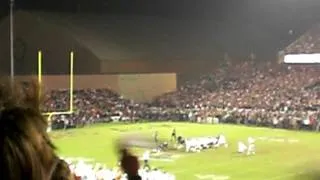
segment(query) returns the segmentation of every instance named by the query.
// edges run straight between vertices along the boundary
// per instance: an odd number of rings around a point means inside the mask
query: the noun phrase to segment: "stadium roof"
[[[42,21],[62,27],[79,42],[93,52],[96,56],[102,60],[129,60],[133,59],[137,60],[172,59],[188,59],[203,58],[202,55],[214,55],[215,48],[212,45],[213,40],[207,37],[207,32],[205,37],[203,31],[199,30],[194,21],[190,27],[190,21],[178,20],[171,20],[155,17],[116,15],[107,15],[101,14],[97,15],[89,14],[55,13],[35,12],[29,12],[32,16],[36,17],[38,21]],[[208,42],[211,42],[211,46],[208,46]],[[204,24],[198,20],[198,23]]]
[[[287,47],[284,51],[285,54],[303,54],[320,53],[320,24],[316,25],[301,36],[294,42]]]

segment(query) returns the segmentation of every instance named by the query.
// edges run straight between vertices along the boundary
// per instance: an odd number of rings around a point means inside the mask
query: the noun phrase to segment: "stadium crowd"
[[[73,97],[74,101],[75,113],[70,116],[55,116],[53,120],[66,122],[70,125],[75,126],[99,122],[115,115],[120,116],[120,120],[138,118],[142,119],[169,120],[186,120],[203,123],[230,123],[300,129],[309,128],[319,131],[320,127],[320,65],[289,65],[246,61],[244,62],[228,62],[211,73],[204,75],[197,81],[188,82],[176,91],[157,97],[153,102],[144,104],[136,104],[107,89],[98,89],[76,90]],[[155,169],[140,169],[138,158],[123,147],[119,147],[120,162],[118,169],[109,169],[100,165],[94,166],[80,161],[76,164],[62,160],[57,154],[54,146],[47,132],[47,123],[40,112],[47,111],[68,111],[69,97],[68,90],[49,91],[40,110],[39,91],[35,85],[32,89],[12,86],[12,84],[0,83],[0,124],[1,154],[1,173],[5,179],[11,180],[16,179],[38,180],[43,179],[64,179],[68,180],[75,179],[115,179],[126,180],[153,179],[174,180],[174,175]],[[194,146],[202,146],[197,141],[191,140],[190,148]],[[209,139],[200,139],[201,142]],[[118,174],[120,168],[122,173]]]
[[[253,124],[289,128],[301,128],[305,125],[312,125],[315,130],[320,119],[319,110],[317,110],[320,106],[320,65],[293,65],[248,61],[243,62],[229,62],[225,64],[212,73],[204,75],[197,81],[188,82],[176,91],[157,97],[153,102],[146,104],[138,104],[133,105],[132,101],[124,99],[119,95],[107,89],[103,89],[79,90],[74,92],[74,105],[76,109],[76,113],[72,116],[71,121],[75,122],[90,123],[103,119],[107,119],[114,114],[119,114],[124,117],[135,117],[141,119],[164,120],[189,120],[193,121],[204,122],[208,119],[218,119],[219,122]],[[66,109],[69,101],[68,91],[60,90],[62,91],[53,91],[48,94],[44,106],[46,110],[55,111]]]
[[[286,52],[287,53],[302,54],[306,53],[307,54],[319,52],[320,48],[319,46],[320,38],[319,29],[320,25],[319,24],[317,25],[302,36],[301,35],[300,39],[292,44],[285,50]]]
[[[216,68],[210,73],[202,75],[198,80],[187,82],[176,91],[159,96],[149,103],[143,103],[137,104],[108,89],[89,89],[75,90],[73,98],[69,96],[69,90],[55,90],[46,93],[42,106],[39,100],[39,88],[35,85],[30,89],[11,85],[13,84],[0,83],[0,131],[1,147],[0,171],[4,179],[13,180],[17,179],[36,180],[50,179],[55,180],[91,179],[96,180],[112,179],[123,180],[174,180],[176,176],[158,169],[140,168],[138,158],[123,147],[119,147],[119,165],[112,169],[100,164],[91,165],[82,161],[74,162],[59,157],[47,131],[47,123],[41,112],[69,111],[70,97],[73,101],[74,113],[70,115],[53,116],[51,120],[58,126],[67,127],[75,127],[94,123],[114,120],[115,115],[120,120],[133,120],[137,119],[158,120],[181,120],[202,123],[227,123],[274,127],[279,128],[320,130],[320,65],[291,65],[247,60],[242,62],[236,61],[228,61]],[[286,49],[284,53],[314,53],[320,50],[320,36],[317,32],[318,26],[307,33]],[[185,140],[186,151],[198,152],[203,148],[207,148],[216,144],[228,146],[225,136],[219,135],[218,138],[207,137],[197,138],[189,138]],[[254,153],[253,140],[248,139],[249,143],[248,148],[248,153]]]
[[[117,115],[130,117],[131,113],[131,101],[122,98],[122,97],[108,89],[87,89],[85,90],[75,90],[73,100],[74,109],[74,114],[70,116],[71,115],[53,116],[52,119],[54,121],[64,121],[64,119],[68,119],[69,126],[89,124],[106,120],[111,116],[117,114]],[[41,109],[45,112],[63,112],[68,111],[70,100],[70,95],[68,90],[58,90],[54,91],[51,91],[46,94],[44,99],[44,103]]]
[[[302,123],[300,127],[304,124],[310,124],[316,120],[320,120],[318,108],[320,104],[319,81],[320,83],[320,66],[316,65],[309,66],[276,64],[251,62],[246,62],[234,64],[230,62],[227,67],[218,69],[218,71],[202,77],[198,83],[193,83],[187,84],[178,91],[159,97],[156,101],[158,106],[171,107],[182,109],[189,108],[198,110],[194,113],[196,116],[195,120],[205,120],[205,117],[218,117],[221,121],[238,123],[281,126],[285,128],[296,127],[299,122]],[[308,121],[303,120],[308,119]]]

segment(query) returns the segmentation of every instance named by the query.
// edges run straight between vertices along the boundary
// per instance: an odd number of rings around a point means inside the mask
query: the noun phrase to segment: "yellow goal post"
[[[69,87],[69,106],[68,111],[56,112],[47,112],[41,113],[45,116],[47,116],[48,126],[48,131],[51,131],[51,124],[52,126],[51,120],[52,116],[57,115],[69,115],[73,114],[73,98],[74,80],[74,53],[75,52],[71,51],[69,57],[70,62]],[[41,97],[42,93],[42,70],[42,61],[43,59],[41,50],[39,50],[38,53],[38,82],[40,86],[39,87],[39,94]]]

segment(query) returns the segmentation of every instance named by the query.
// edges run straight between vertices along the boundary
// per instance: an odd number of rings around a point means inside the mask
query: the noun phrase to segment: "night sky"
[[[319,16],[320,0],[95,0],[91,1],[83,0],[16,0],[16,9],[36,9],[52,11],[56,11],[75,12],[79,11],[86,12],[94,12],[128,14],[137,14],[161,16],[165,16],[171,18],[187,18],[212,19],[220,21],[228,20],[232,19],[237,20],[247,20],[255,22],[261,20],[260,18],[267,17],[269,22],[276,22],[276,19],[282,20],[287,20],[290,25],[294,22],[298,24],[300,20],[314,21],[319,20]],[[8,7],[9,0],[6,2],[1,0],[0,8],[3,15],[8,13]]]
[[[16,0],[16,9],[38,9],[52,11],[58,11],[75,12],[78,10],[88,12],[118,13],[141,14],[185,18],[206,18],[219,20],[223,20],[226,18],[237,17],[241,19],[250,19],[254,20],[253,15],[257,18],[261,17],[268,16],[270,20],[276,17],[281,19],[296,18],[305,20],[310,18],[319,20],[319,15],[320,1],[316,0],[252,0],[96,0],[92,1],[82,0]],[[1,11],[3,15],[8,11],[8,1],[1,1]]]
[[[30,10],[34,10],[66,12],[83,12],[98,13],[121,14],[129,14],[154,16],[158,16],[173,19],[203,19],[212,20],[213,24],[217,22],[226,26],[230,24],[236,24],[239,26],[247,26],[263,28],[270,37],[270,34],[280,40],[271,42],[265,46],[274,47],[272,53],[289,44],[303,33],[314,25],[320,22],[320,0],[91,0],[93,1],[84,0],[16,0],[15,9]],[[7,2],[1,1],[0,8],[0,13],[1,17],[8,15],[9,5],[9,0]],[[237,35],[237,31],[236,30],[229,32],[233,35]],[[258,52],[264,52],[264,47],[256,50]],[[288,35],[291,29],[294,31],[293,35]],[[252,44],[252,48],[258,45]],[[240,38],[238,41],[242,41]]]

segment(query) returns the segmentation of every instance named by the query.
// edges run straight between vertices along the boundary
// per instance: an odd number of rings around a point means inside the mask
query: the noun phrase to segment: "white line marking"
[[[213,164],[213,165],[209,167],[204,169],[199,169],[202,170],[208,170],[214,167],[221,167],[228,166],[232,164],[235,164],[235,162],[225,162],[227,163],[223,163]],[[185,169],[184,167],[184,170],[176,171],[175,174],[178,174],[186,172],[190,170],[194,170],[194,168],[189,168]]]
[[[287,143],[291,144],[293,143],[297,143],[301,141],[298,139],[285,138],[277,137],[256,137],[256,139],[261,141],[264,142],[274,142]]]
[[[150,161],[157,161],[170,162],[174,162],[175,160],[176,159],[162,158],[150,158]],[[138,159],[142,161],[144,159],[142,158]]]
[[[274,180],[286,178],[291,177],[293,177],[307,172],[298,172],[296,173],[288,173],[283,175],[275,176],[270,178],[266,178],[266,180]]]
[[[231,178],[228,176],[221,175],[209,174],[205,175],[197,174],[195,176],[199,179],[204,179],[219,180],[227,180]]]
[[[290,162],[282,164],[282,166],[288,168],[295,167],[297,164],[298,163],[304,164],[310,161],[306,161],[304,160],[306,159],[302,158],[297,161]],[[262,167],[266,167],[264,166],[260,166],[257,168],[250,168],[249,170],[245,171],[244,171],[241,173],[236,173],[236,176],[243,175],[243,174],[247,174],[249,172],[256,172],[256,170],[266,169]],[[277,164],[273,162],[275,161],[269,161],[268,163],[264,163],[264,165],[269,164],[267,165]],[[298,173],[287,173],[290,174],[294,174],[298,175],[302,173],[300,172]],[[285,176],[283,175],[278,175],[281,176]]]
[[[237,163],[244,161],[246,159],[240,159],[240,161],[233,162],[233,161],[225,163],[213,164],[214,165],[207,168],[200,170],[202,171],[206,171],[211,169],[214,167],[218,167],[218,168],[226,166]],[[250,172],[254,172],[258,170],[264,169],[265,166],[260,166],[257,168],[250,168],[249,170],[243,171],[241,173],[237,173],[231,175],[237,177],[238,177],[242,175],[248,174]],[[304,158],[302,158],[298,161],[290,162],[283,164],[287,167],[297,166],[296,165],[296,164],[302,162],[303,159],[304,161]],[[289,173],[288,175],[279,175],[279,177],[276,176],[275,179],[279,179],[284,178],[287,176],[289,176],[288,177],[297,175],[301,174],[301,172],[299,173]],[[190,170],[193,170],[194,172],[194,168],[189,168],[179,171],[173,172],[176,176],[176,174],[180,174],[186,172]],[[270,165],[275,164],[274,161],[271,160],[266,162],[265,161],[264,165]],[[232,167],[229,168],[232,169]],[[269,179],[268,177],[267,179]],[[272,177],[271,179],[273,179]],[[283,176],[285,177],[282,177]]]

